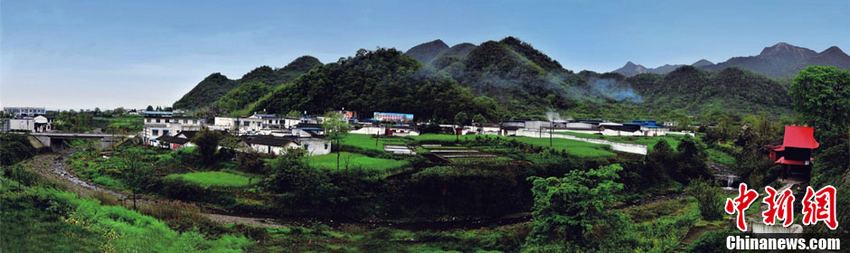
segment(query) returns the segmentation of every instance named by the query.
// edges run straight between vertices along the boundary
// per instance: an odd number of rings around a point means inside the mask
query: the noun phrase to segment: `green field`
[[[553,148],[559,150],[564,150],[569,154],[583,158],[602,158],[615,156],[615,153],[609,149],[607,145],[596,144],[573,140],[565,139],[553,138],[551,143]],[[520,142],[537,146],[550,147],[550,139],[546,138],[518,137],[503,137],[503,138],[516,140]]]
[[[667,141],[673,149],[677,148],[682,139],[686,137],[682,136],[676,135],[647,137],[643,136],[605,136],[597,134],[580,133],[572,132],[557,132],[556,135],[559,134],[569,135],[583,138],[596,139],[602,139],[611,141],[615,142],[637,144],[647,145],[648,149],[651,150],[654,146],[657,143],[662,139]]]
[[[398,137],[391,137],[375,138],[371,135],[361,134],[348,134],[342,141],[342,145],[354,147],[366,150],[378,151],[383,152],[384,145],[402,145],[406,143],[407,139],[402,138]]]
[[[172,174],[165,177],[168,179],[178,180],[206,187],[243,187],[261,181],[257,176],[249,175],[242,173],[223,171],[204,171],[202,172],[195,172],[180,174]]]
[[[371,157],[355,153],[341,152],[339,162],[340,160],[340,169],[344,170],[346,167],[350,169],[359,169],[373,171],[382,171],[402,167],[408,164],[408,161],[377,158]],[[334,170],[337,168],[337,153],[325,154],[327,155],[312,156],[307,158],[309,165],[315,168]]]
[[[583,158],[590,158],[613,157],[615,154],[605,145],[596,144],[566,139],[554,138],[552,141],[552,147],[558,150],[563,150],[572,155]],[[494,137],[503,138],[509,140],[513,139],[523,143],[529,144],[537,146],[549,147],[550,142],[548,138],[537,138],[517,136],[513,137],[498,136],[492,135],[487,135],[487,137]],[[417,141],[454,141],[457,137],[455,135],[447,134],[422,134],[424,135],[414,136],[412,138]],[[459,137],[461,141],[468,140],[474,140],[475,135],[465,135]]]
[[[423,135],[414,136],[410,137],[417,141],[454,141],[458,139],[461,141],[469,140],[473,140],[475,137],[475,135],[465,135],[457,136],[449,134],[421,134]]]

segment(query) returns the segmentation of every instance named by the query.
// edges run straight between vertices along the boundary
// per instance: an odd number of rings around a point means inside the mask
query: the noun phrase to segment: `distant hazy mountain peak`
[[[832,54],[839,55],[847,55],[845,52],[838,47],[836,46],[832,46],[828,48],[820,53],[818,54],[825,55],[823,54],[832,55]]]
[[[715,64],[705,59],[701,59],[691,64],[691,65],[695,67],[701,67],[713,65]]]
[[[810,49],[796,46],[784,42],[780,42],[770,47],[765,47],[759,55],[759,56],[764,57],[769,57],[776,56],[787,57],[789,56],[797,58],[805,58],[810,57],[816,53],[815,51]]]
[[[621,74],[627,77],[630,77],[638,74],[647,73],[648,69],[644,66],[639,64],[635,64],[635,63],[631,61],[627,61],[627,63],[622,67],[613,71],[612,72]]]
[[[447,44],[440,39],[437,39],[432,41],[417,45],[409,49],[405,54],[423,63],[428,63],[438,55],[449,48]]]

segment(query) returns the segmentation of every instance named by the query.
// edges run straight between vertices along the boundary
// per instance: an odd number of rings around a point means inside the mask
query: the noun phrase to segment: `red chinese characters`
[[[739,186],[739,193],[737,197],[733,199],[727,199],[725,206],[725,212],[729,214],[733,214],[737,213],[737,228],[742,231],[747,231],[747,225],[745,219],[746,211],[754,201],[758,198],[759,194],[755,190],[749,189],[746,184],[742,183]]]
[[[803,225],[813,225],[822,220],[831,230],[835,230],[838,226],[836,218],[836,188],[832,186],[827,186],[815,192],[812,187],[809,186],[802,201]]]
[[[768,225],[774,225],[776,220],[776,219],[783,220],[783,226],[787,227],[793,224],[794,219],[793,210],[793,203],[795,199],[791,190],[787,189],[783,190],[781,194],[777,194],[777,190],[772,187],[768,186],[764,188],[768,196],[763,199],[763,203],[767,204],[768,206],[766,210],[762,212],[763,222]]]

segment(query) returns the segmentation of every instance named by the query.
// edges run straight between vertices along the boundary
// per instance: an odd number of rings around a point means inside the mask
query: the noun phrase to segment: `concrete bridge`
[[[32,143],[35,144],[40,144],[44,147],[49,147],[54,150],[59,150],[64,148],[68,145],[68,140],[80,139],[87,140],[100,140],[100,145],[101,149],[110,149],[114,146],[122,143],[127,140],[135,137],[135,135],[106,134],[102,133],[74,133],[52,132],[41,132],[37,133],[29,133],[30,138],[34,138],[38,143]]]

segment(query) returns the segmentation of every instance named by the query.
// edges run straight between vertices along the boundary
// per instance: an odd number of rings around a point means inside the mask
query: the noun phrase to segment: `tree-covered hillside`
[[[311,56],[302,56],[282,68],[274,69],[268,66],[263,66],[256,68],[237,80],[231,80],[219,73],[215,73],[206,78],[173,105],[174,109],[192,109],[207,108],[213,105],[220,106],[217,110],[227,112],[244,108],[249,102],[256,101],[259,96],[269,92],[274,87],[290,81],[313,68],[322,64],[319,60]]]
[[[209,77],[175,104],[175,108],[210,108],[213,112],[245,115],[262,110],[283,114],[293,111],[316,113],[344,108],[368,115],[374,111],[413,112],[419,120],[435,119],[451,123],[456,113],[463,111],[472,116],[480,114],[490,121],[513,119],[543,118],[548,111],[565,112],[574,117],[647,117],[662,119],[668,111],[696,114],[719,110],[734,113],[762,110],[779,113],[788,111],[786,87],[776,81],[752,72],[731,68],[715,72],[684,66],[664,75],[646,73],[628,77],[613,73],[601,74],[586,70],[576,74],[525,42],[513,37],[508,37],[498,41],[487,41],[478,45],[463,43],[448,48],[438,40],[415,47],[404,54],[394,49],[360,50],[353,56],[323,66],[313,57],[305,56],[278,70],[263,66],[248,73],[238,80],[231,80],[219,75]]]
[[[713,110],[719,110],[734,113],[773,112],[787,112],[790,108],[786,87],[774,80],[751,72],[734,68],[729,68],[716,72],[703,71],[691,66],[684,66],[664,76],[652,74],[642,74],[626,79],[641,95],[644,99],[645,107],[656,109],[680,109],[692,113],[701,113]]]
[[[272,113],[286,113],[290,111],[306,111],[316,113],[343,108],[367,114],[376,111],[410,112],[424,118],[450,119],[459,111],[478,112],[492,117],[497,112],[491,112],[486,99],[477,99],[470,91],[451,78],[419,73],[421,65],[415,60],[394,49],[379,49],[374,51],[360,50],[355,56],[319,67],[295,80],[289,85],[277,89],[252,106],[251,111],[265,110]]]

